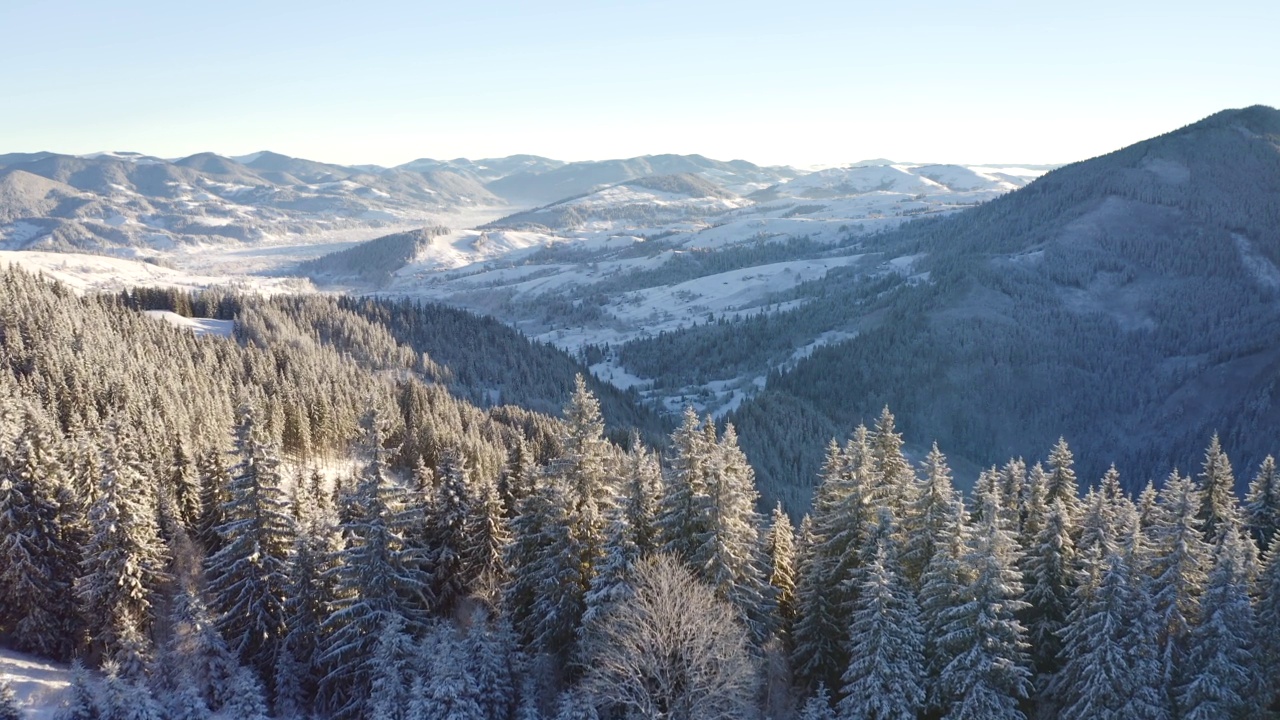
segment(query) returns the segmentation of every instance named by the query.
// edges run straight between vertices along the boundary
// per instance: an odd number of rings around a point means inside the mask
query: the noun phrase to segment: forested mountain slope
[[[1063,434],[1090,459],[1082,476],[1092,482],[1114,461],[1131,487],[1193,465],[1189,451],[1218,429],[1226,446],[1249,466],[1259,461],[1280,420],[1280,344],[1280,113],[1269,107],[1225,111],[1194,125],[1095,159],[1057,169],[1027,187],[953,217],[918,221],[868,239],[861,247],[872,264],[896,265],[902,272],[836,271],[781,298],[801,305],[781,315],[702,327],[624,346],[620,354],[628,370],[652,377],[668,366],[686,378],[717,377],[726,364],[769,366],[762,354],[781,327],[799,343],[836,329],[855,338],[817,346],[785,372],[772,372],[766,390],[731,415],[765,486],[801,501],[818,469],[822,443],[891,404],[919,448],[935,439],[974,468],[1012,456],[1037,456]]]

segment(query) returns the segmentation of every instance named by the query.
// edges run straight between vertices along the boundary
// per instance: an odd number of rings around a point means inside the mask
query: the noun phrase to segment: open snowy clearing
[[[0,647],[0,678],[8,681],[15,691],[19,708],[24,712],[24,718],[32,720],[53,720],[67,688],[70,684],[70,669],[66,666],[53,663]]]

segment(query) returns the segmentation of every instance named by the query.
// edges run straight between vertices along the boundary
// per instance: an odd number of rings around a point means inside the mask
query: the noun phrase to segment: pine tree
[[[925,705],[924,633],[915,598],[902,572],[898,559],[897,541],[890,508],[884,506],[880,511],[879,525],[870,545],[868,562],[861,567],[856,577],[859,590],[849,634],[851,663],[841,678],[843,699],[838,704],[841,720],[913,720]]]
[[[424,641],[421,652],[426,664],[424,675],[431,679],[429,684],[416,685],[407,720],[432,720],[436,719],[461,720],[485,720],[486,716],[479,697],[479,689],[471,675],[459,641],[453,628],[448,623],[438,623]]]
[[[1048,457],[1049,472],[1045,502],[1047,506],[1055,500],[1061,500],[1071,517],[1078,515],[1080,509],[1079,500],[1079,489],[1074,469],[1074,458],[1064,438],[1060,438]]]
[[[403,720],[404,711],[409,702],[413,674],[410,670],[410,664],[415,654],[411,640],[405,632],[403,619],[397,616],[388,616],[378,636],[372,660],[372,677],[368,702],[368,719],[373,720]]]
[[[1101,567],[1081,573],[1086,581],[1077,588],[1077,603],[1063,632],[1065,664],[1055,682],[1056,693],[1064,700],[1063,717],[1097,718],[1101,720],[1156,719],[1163,716],[1153,696],[1159,677],[1154,650],[1148,654],[1141,651],[1143,639],[1137,632],[1143,629],[1138,614],[1151,607],[1149,596],[1144,597],[1141,573],[1131,565],[1133,558],[1118,549],[1099,559],[1089,558],[1086,562],[1099,563]]]
[[[599,626],[618,604],[627,602],[634,594],[634,574],[641,558],[629,527],[621,513],[616,513],[607,535],[604,557],[592,578],[590,586],[584,598],[585,607],[579,633],[579,643],[588,664],[592,651],[591,646]]]
[[[956,689],[943,685],[942,680],[945,670],[967,647],[968,639],[965,635],[953,633],[950,628],[952,610],[967,600],[968,587],[972,579],[972,570],[965,565],[970,541],[963,499],[957,493],[953,498],[946,514],[938,525],[934,542],[935,550],[922,574],[919,601],[925,637],[925,654],[928,673],[928,701],[931,708],[944,711],[956,699],[951,693]]]
[[[168,681],[165,689],[170,692],[188,688],[194,691],[206,710],[221,709],[234,693],[233,683],[239,668],[235,657],[216,628],[208,608],[194,589],[184,587],[174,597],[169,613],[169,635],[163,647],[157,665]],[[198,713],[198,708],[186,708]]]
[[[1160,661],[1163,687],[1168,691],[1183,684],[1189,670],[1187,656],[1190,634],[1199,617],[1199,602],[1205,586],[1209,561],[1209,549],[1202,538],[1199,514],[1201,506],[1200,494],[1194,482],[1174,471],[1166,481],[1159,495],[1160,512],[1156,524],[1151,531],[1153,554],[1151,573],[1155,583],[1154,601],[1159,623],[1157,637],[1160,647]]]
[[[622,514],[640,556],[647,557],[657,552],[659,543],[657,523],[658,502],[662,494],[662,477],[657,455],[643,448],[637,433],[632,435],[631,448],[624,462],[622,487],[619,501]]]
[[[973,578],[965,601],[944,612],[945,624],[940,642],[959,651],[942,671],[939,681],[943,695],[955,699],[945,716],[946,720],[1017,719],[1024,717],[1018,707],[1019,700],[1028,696],[1030,671],[1026,652],[1025,629],[1015,616],[1025,607],[1021,577],[1016,568],[1018,557],[1015,539],[1004,525],[999,492],[983,497],[982,522],[974,534],[971,548],[964,560]]]
[[[683,561],[693,556],[698,538],[706,533],[701,499],[705,497],[708,468],[714,444],[709,446],[696,413],[691,406],[685,409],[682,425],[671,435],[673,453],[666,484],[666,490],[660,501],[656,520],[662,552]]]
[[[903,571],[914,587],[918,588],[924,571],[941,544],[948,540],[953,506],[958,496],[952,481],[951,471],[943,454],[935,442],[924,462],[924,481],[914,507],[910,509],[911,515],[916,518],[917,529],[908,536],[902,558]]]
[[[759,517],[754,508],[758,495],[754,488],[754,473],[738,446],[733,426],[729,425],[714,449],[706,484],[705,510],[706,532],[696,539],[696,546],[687,562],[694,574],[712,587],[718,597],[727,600],[737,608],[756,643],[762,643],[772,632],[773,599],[766,578]]]
[[[1267,456],[1260,465],[1258,472],[1250,485],[1244,506],[1248,524],[1254,539],[1262,550],[1269,547],[1272,539],[1280,528],[1280,473],[1272,456]]]
[[[498,587],[505,578],[504,554],[511,538],[496,485],[491,482],[482,482],[470,507],[470,513],[463,524],[470,542],[464,548],[462,559],[463,576],[467,578],[472,589],[493,589]]]
[[[837,714],[832,705],[829,693],[824,683],[819,683],[813,695],[809,697],[803,706],[799,715],[799,720],[837,720]]]
[[[1026,608],[1020,615],[1028,631],[1034,668],[1043,676],[1051,676],[1060,667],[1061,633],[1071,607],[1075,584],[1074,571],[1076,560],[1071,521],[1067,507],[1061,499],[1055,499],[1043,517],[1043,525],[1032,539],[1023,560]]]
[[[207,555],[211,556],[221,549],[223,544],[216,530],[223,524],[222,511],[226,504],[231,483],[231,475],[217,450],[211,449],[197,457],[198,480],[200,484],[201,514],[196,535]]]
[[[275,668],[275,703],[278,715],[286,716],[310,710],[321,674],[319,659],[322,624],[331,606],[337,601],[335,563],[340,559],[343,543],[336,526],[336,517],[328,503],[320,499],[326,495],[319,474],[314,472],[308,481],[295,484],[292,506],[297,530],[294,541],[288,591],[285,604],[287,633]]]
[[[899,530],[905,540],[913,530],[910,510],[916,502],[919,490],[914,472],[902,451],[903,439],[896,429],[894,416],[886,405],[876,421],[871,439],[870,470],[872,478],[871,487],[873,503],[878,507],[889,506],[898,522]]]
[[[1221,446],[1217,433],[1215,433],[1206,452],[1202,471],[1199,477],[1202,503],[1199,514],[1203,527],[1205,538],[1211,543],[1218,544],[1223,526],[1232,524],[1236,510],[1235,481],[1231,463]]]
[[[74,614],[66,611],[66,600],[76,576],[79,553],[70,527],[76,522],[73,506],[63,500],[69,484],[51,430],[42,416],[29,408],[25,415],[23,427],[11,451],[0,446],[0,628],[12,628],[15,648],[59,659],[68,658],[73,648],[77,623]]]
[[[1280,702],[1280,534],[1275,534],[1266,554],[1265,570],[1259,578],[1257,594],[1257,626],[1259,630],[1257,656],[1260,666],[1261,687],[1265,690],[1261,705],[1274,709]]]
[[[348,508],[349,521],[342,526],[348,543],[330,572],[335,589],[336,600],[321,627],[325,643],[318,660],[328,669],[321,685],[333,713],[339,717],[353,717],[363,712],[373,673],[372,661],[374,645],[382,628],[395,617],[403,619],[410,630],[421,625],[432,602],[426,594],[431,584],[406,542],[404,535],[418,524],[413,509],[404,507],[405,490],[392,479],[387,468],[382,421],[375,407],[369,409],[362,420],[365,435],[364,450],[368,460]]]
[[[193,535],[198,534],[204,513],[202,502],[202,491],[200,473],[184,442],[176,439],[173,444],[173,458],[168,477],[168,483],[172,491],[177,510],[177,515],[187,532]]]
[[[92,535],[83,554],[82,573],[75,585],[87,621],[93,648],[103,656],[116,659],[126,676],[135,677],[143,673],[149,652],[146,637],[153,621],[153,596],[165,577],[164,571],[166,551],[159,538],[155,507],[147,501],[154,498],[154,491],[129,437],[118,423],[113,420],[104,446],[98,496],[91,507],[89,517]]]
[[[472,617],[469,631],[462,645],[468,662],[468,671],[476,684],[478,701],[482,708],[486,720],[507,720],[511,715],[516,690],[512,659],[516,654],[514,635],[504,621],[492,622],[483,609],[477,608]]]
[[[796,613],[795,535],[790,520],[779,502],[773,511],[769,530],[765,540],[765,550],[769,563],[768,581],[777,599],[777,607],[779,620],[783,628],[788,631]]]
[[[455,450],[449,450],[442,454],[441,461],[436,474],[438,481],[434,498],[430,504],[426,522],[430,546],[433,550],[431,565],[435,583],[434,592],[439,611],[448,611],[466,594],[473,578],[465,572],[465,557],[473,543],[469,533],[475,528],[469,526],[477,512],[470,490],[470,471],[465,457]]]
[[[100,720],[100,715],[97,698],[98,692],[97,684],[93,679],[80,661],[76,660],[71,666],[70,682],[66,692],[66,700],[55,716],[55,720]]]
[[[1240,528],[1227,519],[1218,529],[1219,541],[1215,544],[1213,564],[1201,604],[1201,622],[1190,632],[1189,679],[1179,693],[1184,716],[1188,720],[1255,717],[1259,711],[1255,639],[1257,635],[1256,619],[1249,595],[1249,564],[1243,545],[1249,542],[1241,536]]]
[[[270,444],[255,408],[243,406],[237,436],[237,451],[242,459],[234,468],[226,502],[220,513],[222,521],[217,530],[223,548],[206,560],[206,574],[219,628],[231,648],[243,662],[262,676],[271,677],[287,629],[285,601],[288,594],[290,558],[295,532],[285,493],[276,449]]]
[[[797,677],[812,688],[820,682],[838,686],[841,674],[848,665],[845,637],[852,614],[852,578],[859,561],[858,548],[863,547],[875,520],[871,511],[871,437],[865,426],[859,426],[843,449],[833,441],[829,445],[818,488],[813,502],[812,540],[802,548],[804,568],[800,571],[797,589],[797,618],[794,628],[793,666]]]

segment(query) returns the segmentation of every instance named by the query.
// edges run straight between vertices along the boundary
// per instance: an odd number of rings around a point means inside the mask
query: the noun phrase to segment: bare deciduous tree
[[[758,716],[756,694],[760,684],[757,664],[749,652],[747,631],[737,622],[735,610],[668,556],[660,556],[642,565],[637,573],[635,597],[615,609],[601,625],[601,643],[583,682],[597,705],[619,709],[626,717],[668,720],[741,720]]]

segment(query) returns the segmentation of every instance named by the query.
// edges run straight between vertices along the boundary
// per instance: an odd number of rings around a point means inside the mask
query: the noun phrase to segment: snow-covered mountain
[[[505,203],[472,178],[447,170],[372,170],[325,164],[263,151],[238,161],[207,152],[171,161],[134,153],[104,153],[81,157],[47,153],[0,155],[0,248],[11,250],[68,250],[148,255],[190,246],[268,243],[289,237],[318,236],[339,231],[365,231],[428,224],[450,214],[505,207]]]

